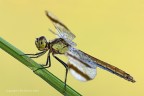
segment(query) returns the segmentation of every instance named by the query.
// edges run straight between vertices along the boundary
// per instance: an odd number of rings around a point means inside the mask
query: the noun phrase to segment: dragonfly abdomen
[[[116,75],[129,81],[134,83],[135,81],[132,76],[129,75],[129,74],[122,70],[116,67],[109,64],[104,65],[104,66],[99,63],[98,66],[99,67],[108,71]]]
[[[122,78],[124,78],[124,79],[134,83],[135,81],[132,76],[129,75],[129,74],[122,70],[116,67],[105,62],[91,56],[90,56],[92,60],[94,60],[97,64],[97,66],[110,72]],[[89,56],[88,53],[87,55]],[[85,54],[86,54],[86,53],[85,52]]]

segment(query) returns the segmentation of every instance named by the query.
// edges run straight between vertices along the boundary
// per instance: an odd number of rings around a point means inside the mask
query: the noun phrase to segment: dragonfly
[[[35,54],[24,54],[26,55],[30,55],[30,58],[37,58],[48,52],[46,63],[44,66],[35,70],[36,71],[40,69],[47,68],[51,67],[51,55],[57,60],[65,67],[66,71],[65,75],[65,79],[64,83],[65,83],[64,87],[66,87],[66,84],[68,71],[78,80],[82,81],[86,81],[93,80],[96,76],[97,72],[96,69],[99,68],[103,69],[120,77],[126,80],[134,83],[135,82],[136,82],[131,75],[120,69],[112,65],[101,60],[86,53],[76,48],[76,43],[72,41],[76,36],[69,30],[67,26],[66,26],[54,15],[50,12],[46,11],[45,13],[46,15],[50,20],[53,24],[56,30],[57,31],[54,31],[50,29],[48,30],[51,32],[58,37],[50,41],[46,41],[48,40],[43,36],[36,38],[35,43],[35,44],[37,48],[40,52],[39,52]],[[66,62],[62,61],[57,55],[58,54],[65,55],[68,59],[68,61]]]

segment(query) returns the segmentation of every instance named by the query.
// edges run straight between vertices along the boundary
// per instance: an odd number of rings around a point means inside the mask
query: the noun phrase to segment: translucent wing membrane
[[[84,53],[74,48],[70,47],[68,52],[66,54],[68,58],[68,64],[70,72],[75,78],[81,81],[86,81],[94,79],[96,75],[96,68],[97,66],[87,55],[83,54]]]
[[[69,59],[70,66],[73,66],[75,66],[71,68],[71,67],[70,68],[71,72],[73,75],[77,73],[77,74],[81,72],[86,75],[81,75],[81,77],[86,78],[81,80],[84,81],[90,80],[94,78],[96,74],[96,70],[93,70],[97,68],[95,67],[99,67],[112,73],[120,77],[132,82],[136,82],[135,81],[132,76],[131,76],[127,73],[120,69],[114,66],[102,61],[87,54],[77,49],[70,47],[68,53],[67,51],[67,55]],[[75,69],[76,71],[76,67],[80,72],[74,71]],[[73,76],[77,78],[79,77],[77,76]],[[87,76],[90,78],[85,77]]]
[[[86,66],[81,62],[77,60],[70,56],[68,56],[69,60],[68,64],[70,72],[75,78],[81,81],[86,81],[94,79],[96,75],[96,69],[91,68]]]
[[[97,63],[94,61],[87,55],[83,52],[75,48],[71,47],[69,47],[69,50],[67,54],[69,55],[67,56],[70,56],[76,59],[81,61],[85,66],[95,69],[97,67]]]
[[[58,20],[56,16],[55,16],[51,13],[46,11],[46,16],[51,20],[53,24],[56,29],[56,33],[54,34],[56,34],[61,38],[62,38],[68,42],[69,44],[74,45],[76,46],[77,45],[73,42],[72,41],[75,37],[75,36],[63,23]]]

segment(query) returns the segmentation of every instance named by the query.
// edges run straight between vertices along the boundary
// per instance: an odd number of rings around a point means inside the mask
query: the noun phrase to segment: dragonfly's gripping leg
[[[31,58],[37,58],[45,54],[46,52],[47,51],[43,51],[35,54],[24,54],[20,56],[29,55],[30,57]]]
[[[66,69],[65,80],[65,84],[64,87],[66,91],[66,85],[67,77],[68,69],[68,65],[56,56],[53,54],[53,57],[59,61]]]
[[[34,71],[34,72],[40,69],[43,69],[51,67],[51,61],[50,54],[50,50],[47,57],[47,59],[46,64],[41,66],[44,66],[35,70]],[[47,65],[48,65],[48,66],[47,67]]]

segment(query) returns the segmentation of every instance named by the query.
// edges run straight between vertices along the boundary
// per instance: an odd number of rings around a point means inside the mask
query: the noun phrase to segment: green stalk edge
[[[67,84],[66,88],[66,92],[64,89],[64,82],[62,81],[58,78],[52,74],[52,73],[45,69],[41,69],[43,70],[38,70],[34,72],[34,73],[40,77],[45,81],[48,83],[59,92],[64,95],[67,96],[82,96],[82,95],[73,89],[69,86]],[[20,55],[24,54],[24,53],[9,43],[5,40],[0,37],[0,48],[2,49],[9,54],[22,63],[32,70],[36,70],[36,69],[41,67],[40,65],[27,56],[23,55],[23,56]]]

